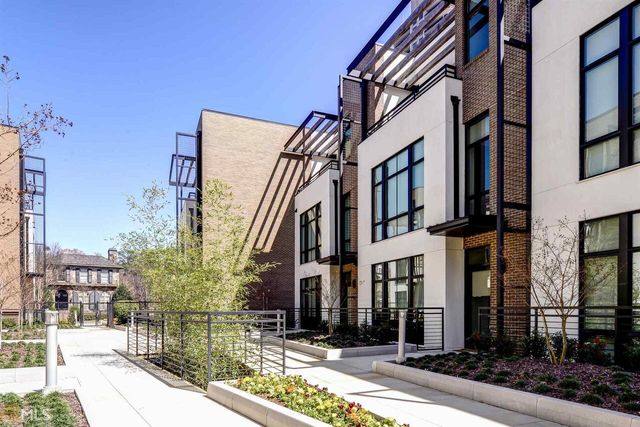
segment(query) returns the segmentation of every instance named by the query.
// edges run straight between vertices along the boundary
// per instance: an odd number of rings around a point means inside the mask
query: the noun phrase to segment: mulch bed
[[[404,365],[411,367],[530,392],[636,415],[640,415],[640,375],[624,371],[618,367],[606,367],[583,363],[567,362],[560,366],[555,366],[545,359],[537,359],[513,357],[503,357],[490,353],[473,354],[462,352],[416,358],[408,358]]]
[[[46,347],[45,343],[34,343],[17,342],[13,343],[3,343],[0,352],[0,369],[9,368],[15,368],[36,367],[45,366],[46,360]],[[65,363],[59,347],[58,348],[58,366],[63,366]]]
[[[365,338],[349,334],[335,333],[331,335],[315,331],[304,331],[285,335],[287,340],[289,340],[329,349],[350,348],[370,346],[377,346],[391,344],[390,342],[386,342],[375,338]]]
[[[75,427],[88,427],[90,426],[87,419],[80,402],[75,392],[68,393],[63,393],[63,397],[69,406],[74,416],[75,420]]]

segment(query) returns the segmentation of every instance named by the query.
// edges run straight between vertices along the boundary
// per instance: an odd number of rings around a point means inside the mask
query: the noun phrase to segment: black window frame
[[[301,214],[299,221],[299,239],[300,251],[299,249],[300,264],[303,264],[315,261],[320,258],[320,253],[322,245],[321,238],[321,201]],[[315,222],[316,224],[315,246],[307,246],[306,235],[307,237],[307,229]],[[307,214],[312,211],[314,211],[314,219],[310,220],[305,220],[308,216]]]
[[[486,215],[490,204],[491,182],[491,172],[490,157],[491,143],[490,116],[489,111],[485,111],[472,119],[465,124],[465,209],[466,215]],[[470,143],[470,128],[486,119],[489,120],[489,131],[486,136]],[[470,153],[474,151],[474,183],[473,194],[470,194],[470,187],[468,184],[468,178],[470,174]],[[485,177],[485,171],[484,162],[489,162],[489,177]],[[489,179],[489,188],[482,190],[483,186],[485,179]],[[485,143],[489,150],[489,156],[485,156],[484,147]],[[485,200],[485,210],[482,209],[482,203],[483,197]],[[471,207],[471,200],[473,200],[473,210]]]
[[[579,267],[582,273],[580,277],[580,293],[584,293],[584,266],[585,260],[590,259],[617,256],[617,302],[616,307],[631,307],[633,303],[633,253],[640,253],[640,246],[633,247],[633,216],[640,214],[640,209],[616,214],[580,221],[579,226]],[[640,337],[640,326],[635,329],[632,323],[640,318],[640,311],[617,308],[614,312],[608,311],[615,319],[615,325],[613,329],[599,328],[587,328],[585,320],[587,316],[585,310],[581,309],[579,325],[579,336],[582,341],[596,336],[614,337],[617,343],[626,341],[630,337]],[[587,224],[612,218],[618,218],[618,248],[585,253],[585,232]]]
[[[640,163],[634,161],[634,144],[633,135],[634,131],[640,129],[640,121],[633,125],[633,48],[640,43],[640,35],[633,39],[633,12],[636,6],[640,6],[640,1],[636,1],[617,12],[580,36],[580,140],[579,145],[580,165],[579,180],[589,179]],[[590,140],[586,142],[586,73],[609,61],[614,58],[618,58],[618,129]],[[585,174],[585,157],[586,149],[614,138],[618,138],[619,158],[618,167],[600,173],[587,176]],[[618,48],[599,58],[585,66],[586,50],[585,46],[587,38],[616,20],[619,20],[619,31]]]
[[[489,41],[490,36],[488,28],[489,22],[489,0],[482,0],[476,4],[473,8],[469,9],[471,0],[465,0],[464,8],[465,28],[465,63],[468,63],[472,61],[488,50],[490,44]],[[470,45],[471,37],[484,28],[487,25],[487,41],[486,48],[480,51],[474,56],[470,58]],[[476,14],[484,12],[484,16],[473,28],[469,28],[469,24]]]
[[[371,169],[371,241],[374,243],[422,229],[425,227],[424,221],[425,201],[424,193],[426,185],[426,181],[423,176],[423,204],[419,206],[413,206],[413,168],[421,164],[423,165],[423,175],[425,172],[425,162],[426,150],[424,138],[420,137],[409,145],[383,161]],[[388,181],[398,176],[407,170],[407,212],[388,217],[387,207],[388,191]],[[407,151],[407,166],[397,170],[393,173],[389,175],[387,172],[386,163],[390,160]],[[390,236],[387,234],[387,226],[389,222],[399,219],[406,215],[407,217],[407,231]],[[375,218],[376,214],[376,204],[375,200],[377,187],[381,187],[382,197],[382,216],[380,221],[376,222]],[[416,161],[414,158],[414,147],[422,142],[423,152],[422,157]],[[414,224],[415,215],[422,210],[422,225],[418,226]],[[379,167],[383,173],[380,182],[376,182],[376,171]],[[382,230],[381,238],[376,240],[376,229],[379,225]]]
[[[422,279],[423,298],[425,289],[424,272],[424,254],[420,254],[412,256],[405,257],[373,264],[372,265],[371,305],[374,309],[389,308],[388,287],[388,282],[403,279],[407,279],[408,292],[407,301],[410,308],[420,308],[418,307],[412,307],[410,302],[414,300],[414,279]],[[408,276],[397,276],[392,278],[388,277],[388,264],[404,260],[408,261]],[[375,286],[379,283],[382,287],[382,307],[376,307]],[[422,258],[422,274],[414,274],[417,258]],[[382,280],[376,280],[376,266],[382,266]],[[420,307],[424,307],[423,303]]]

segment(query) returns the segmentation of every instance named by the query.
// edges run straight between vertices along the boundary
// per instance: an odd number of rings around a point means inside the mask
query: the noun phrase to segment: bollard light
[[[398,353],[396,359],[396,363],[400,364],[405,362],[406,359],[405,354],[406,330],[406,326],[407,310],[399,310],[398,315]]]
[[[58,311],[46,310],[45,313],[46,339],[46,383],[43,392],[48,393],[59,390],[57,382],[57,347]]]

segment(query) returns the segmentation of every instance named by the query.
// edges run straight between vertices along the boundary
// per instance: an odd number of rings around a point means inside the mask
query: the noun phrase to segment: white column
[[[59,390],[57,383],[57,347],[58,311],[46,310],[45,313],[46,339],[46,383],[43,391],[45,394],[51,392]]]

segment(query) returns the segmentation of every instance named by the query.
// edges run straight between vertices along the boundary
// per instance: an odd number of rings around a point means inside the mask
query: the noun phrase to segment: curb
[[[310,417],[241,390],[220,381],[208,383],[207,393],[207,397],[234,411],[239,413],[264,426],[271,427],[327,427],[330,425]]]
[[[401,380],[509,410],[565,425],[579,427],[640,427],[640,417],[632,415],[531,393],[431,372],[383,361],[373,361],[372,368],[374,372]]]
[[[377,346],[358,347],[348,348],[329,349],[290,340],[286,340],[285,348],[291,350],[306,354],[320,359],[329,360],[336,360],[344,358],[397,354],[398,344],[393,344]],[[417,352],[417,345],[413,344],[405,344],[405,353]],[[281,338],[270,337],[265,340],[271,342],[281,344]]]

